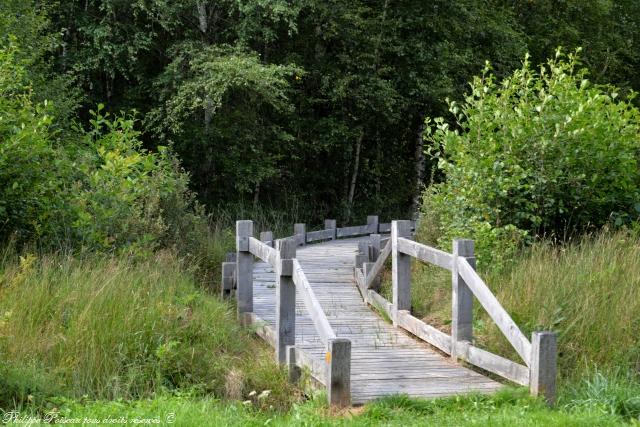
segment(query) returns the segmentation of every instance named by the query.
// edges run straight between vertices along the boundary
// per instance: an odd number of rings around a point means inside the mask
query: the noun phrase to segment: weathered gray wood
[[[367,292],[367,302],[378,309],[382,311],[392,320],[393,314],[393,307],[392,303],[379,294],[370,288]]]
[[[338,338],[333,338],[328,343],[328,350],[325,357],[327,364],[327,371],[326,384],[329,404],[341,407],[346,407],[351,405],[351,343],[348,339]]]
[[[301,294],[306,308],[315,326],[317,332],[322,342],[326,343],[330,340],[336,337],[336,336],[320,304],[317,299],[313,290],[307,278],[298,261],[299,260],[293,260],[293,280]]]
[[[233,284],[235,274],[236,266],[236,262],[223,262],[222,265],[221,290],[221,298],[227,298],[231,295],[233,288],[234,282]]]
[[[374,233],[378,233],[379,219],[380,218],[376,215],[368,215],[367,218],[368,233],[372,234]]]
[[[377,290],[380,286],[380,278],[376,275],[372,275],[372,270],[376,263],[365,262],[362,269],[363,275],[364,280],[362,286],[364,290],[368,289],[367,284],[367,278],[371,276],[374,279],[370,283],[370,287]]]
[[[391,223],[379,223],[378,232],[381,233],[390,233],[391,229]]]
[[[474,243],[472,240],[462,239],[455,239],[453,242],[453,254],[454,260],[452,267],[452,334],[452,342],[456,343],[465,341],[471,343],[473,339],[473,294],[459,273],[458,261],[462,256],[466,260],[471,268],[475,270]],[[451,351],[451,357],[455,360],[457,356],[458,345],[453,345]]]
[[[335,240],[337,237],[337,221],[334,219],[325,219],[324,222],[324,226],[325,230],[331,230],[333,233],[331,240]]]
[[[517,384],[527,386],[529,382],[530,371],[528,367],[517,363],[474,346],[466,342],[458,342],[456,345],[456,351],[457,357],[473,365],[498,375],[511,381]]]
[[[225,262],[231,262],[235,263],[237,261],[236,256],[237,255],[236,252],[227,252],[225,256]]]
[[[281,363],[286,363],[287,353],[286,348],[291,345],[295,345],[295,322],[296,314],[295,310],[296,296],[296,288],[293,279],[290,274],[281,267],[277,269],[276,280],[276,354],[277,360]],[[292,239],[288,239],[280,242],[278,253],[278,257],[280,261],[293,260],[296,254],[296,242]]]
[[[314,294],[335,334],[351,341],[351,389],[352,403],[362,403],[388,394],[401,393],[416,397],[438,397],[473,392],[486,393],[494,391],[501,387],[498,383],[466,368],[452,363],[411,336],[398,328],[394,328],[367,306],[353,280],[353,258],[359,242],[369,237],[334,241],[311,245],[298,249],[296,257]],[[298,286],[296,305],[296,365],[310,367],[313,378],[325,385],[327,365],[325,360],[327,347],[318,334]],[[254,307],[256,315],[268,322],[275,328],[275,310],[276,290],[274,268],[262,261],[256,261],[254,272]],[[391,304],[372,290],[368,290],[366,301],[390,315]],[[258,333],[264,335],[265,328],[259,328]]]
[[[270,231],[264,231],[260,233],[260,241],[261,241],[269,246],[273,248],[274,246],[274,242],[273,233]]]
[[[369,257],[372,262],[375,262],[378,258],[380,254],[381,246],[381,235],[379,234],[374,234],[376,233],[369,235],[369,243],[370,257]]]
[[[398,239],[398,250],[403,253],[411,256],[423,261],[451,271],[452,267],[453,256],[451,254],[405,238]]]
[[[531,344],[523,334],[504,308],[500,304],[484,282],[478,275],[466,259],[459,257],[457,262],[459,269],[459,274],[484,308],[511,344],[527,366],[531,367]]]
[[[391,253],[392,249],[392,244],[389,242],[387,242],[374,264],[371,268],[366,277],[365,288],[369,288],[378,280],[378,276],[382,270],[386,261]]]
[[[408,310],[398,310],[398,326],[402,327],[416,336],[448,354],[451,354],[451,337],[448,335],[427,324],[411,315]]]
[[[368,242],[364,241],[360,241],[362,242],[358,242],[358,251],[356,256],[355,257],[355,267],[358,268],[362,268],[363,264],[369,260],[369,256]]]
[[[249,241],[249,249],[252,254],[275,267],[277,262],[278,254],[276,250],[265,243],[255,238],[251,237]]]
[[[253,236],[253,222],[249,220],[241,220],[236,222],[236,257],[237,261],[236,272],[237,289],[236,293],[237,301],[237,314],[240,319],[243,312],[253,312],[253,256],[249,251],[249,238]]]
[[[530,368],[531,372],[530,383],[530,390],[533,395],[542,395],[549,405],[554,405],[556,397],[557,342],[557,338],[555,333],[547,331],[535,332],[532,334],[531,359]]]
[[[398,250],[398,239],[402,237],[408,237],[410,233],[410,221],[400,220],[402,221],[392,221],[391,233],[392,253],[392,288],[393,296],[392,300],[394,312],[401,310],[411,310],[411,283],[410,285],[411,271],[410,256],[402,253]],[[393,318],[394,326],[397,325],[397,315],[394,314]]]
[[[286,347],[286,352],[287,358],[286,363],[288,370],[288,381],[291,383],[296,383],[300,380],[301,374],[301,370],[296,361],[296,349],[295,345],[290,345]]]
[[[339,238],[356,236],[369,234],[368,231],[369,230],[368,225],[361,225],[359,226],[354,226],[338,228],[337,231],[337,237]]]
[[[303,223],[298,223],[294,224],[294,235],[295,235],[298,242],[298,245],[303,246],[306,244],[306,225]]]
[[[313,357],[307,352],[300,348],[296,347],[295,350],[295,356],[296,364],[300,367],[304,368],[308,368],[312,377],[316,379],[319,383],[324,384],[326,377],[326,370],[327,372],[326,361],[322,358],[322,354],[320,358]]]
[[[308,243],[313,242],[324,240],[331,240],[335,238],[335,228],[330,230],[323,230],[307,232],[306,237]]]
[[[355,280],[356,284],[358,287],[363,300],[367,301],[367,295],[365,285],[365,279],[364,270],[356,267],[354,277],[355,275]]]

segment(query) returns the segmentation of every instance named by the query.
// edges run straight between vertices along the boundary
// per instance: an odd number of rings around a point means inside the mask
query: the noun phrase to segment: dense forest
[[[28,61],[35,98],[54,102],[59,127],[78,115],[85,124],[91,110],[103,102],[106,111],[136,113],[136,127],[146,148],[155,151],[159,145],[172,145],[191,178],[191,187],[206,206],[264,204],[285,210],[296,204],[307,208],[311,220],[331,216],[346,220],[353,215],[375,212],[383,215],[408,216],[416,207],[422,186],[440,178],[432,173],[433,162],[424,156],[424,118],[444,115],[448,109],[444,99],[462,99],[470,81],[489,60],[497,76],[504,76],[519,66],[527,51],[532,64],[542,63],[562,45],[568,52],[582,46],[581,58],[594,82],[615,84],[625,91],[639,88],[640,5],[634,1],[478,1],[474,0],[393,2],[237,1],[39,1],[4,0],[2,33],[14,35],[22,57]]]
[[[180,425],[597,425],[637,424],[640,414],[640,114],[640,3],[636,0],[431,0],[427,1],[203,0],[0,0],[0,421],[20,423],[19,416],[88,417],[172,417]],[[383,221],[417,218],[415,240],[451,253],[452,238],[474,239],[478,272],[526,335],[543,329],[558,333],[558,401],[555,410],[521,389],[508,388],[499,394],[427,401],[397,396],[371,403],[353,413],[336,412],[305,385],[291,384],[266,345],[236,321],[235,301],[220,299],[221,263],[235,247],[235,220],[253,219],[256,231],[272,230],[277,238],[290,235],[295,221],[317,230],[325,218],[336,218],[339,226],[360,224],[372,213]],[[412,267],[411,313],[442,331],[451,331],[451,273],[415,263]],[[518,356],[477,303],[474,310],[474,345],[505,357]],[[389,268],[382,270],[379,294],[391,299]]]

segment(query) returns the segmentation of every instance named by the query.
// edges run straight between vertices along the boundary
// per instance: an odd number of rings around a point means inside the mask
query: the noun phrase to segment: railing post
[[[271,247],[274,247],[273,234],[271,231],[264,231],[260,233],[260,241],[261,241],[265,243]]]
[[[293,260],[296,255],[296,251],[297,243],[295,239],[284,239],[279,241],[278,249],[279,255],[276,267],[276,326],[275,330],[276,334],[276,358],[281,363],[285,363],[287,359],[286,347],[290,345],[295,345],[295,302],[296,298],[295,285],[292,278]]]
[[[451,334],[452,338],[451,353],[452,359],[457,360],[457,355],[456,344],[462,340],[471,343],[473,339],[473,332],[472,328],[473,316],[473,294],[459,274],[458,260],[458,256],[463,257],[468,261],[471,267],[475,269],[476,261],[474,255],[474,244],[473,240],[463,239],[454,239],[453,244],[452,292],[452,315]]]
[[[554,405],[555,401],[556,393],[557,345],[557,338],[555,333],[547,331],[535,332],[532,335],[532,351],[530,369],[530,392],[534,395],[542,395],[549,405]]]
[[[327,230],[333,230],[333,235],[330,240],[335,240],[337,237],[337,221],[334,219],[325,219],[324,222],[324,229]]]
[[[366,242],[358,242],[358,251],[355,258],[355,267],[358,268],[362,268],[363,264],[369,260],[368,253],[369,255],[368,243]]]
[[[249,251],[249,238],[253,236],[253,222],[250,220],[240,220],[236,222],[236,259],[237,289],[236,293],[237,299],[237,316],[242,323],[244,313],[249,313],[253,311],[253,256]]]
[[[373,262],[377,261],[378,258],[380,253],[381,247],[381,235],[379,234],[371,234],[370,237],[370,260]]]
[[[344,407],[350,406],[351,402],[350,386],[351,370],[351,343],[349,339],[336,338],[329,340],[327,352],[325,356],[326,368],[326,384],[329,404]]]
[[[231,296],[233,289],[233,285],[236,267],[236,262],[222,262],[221,283],[221,296],[223,299]]]
[[[295,345],[290,345],[286,347],[286,352],[287,358],[286,362],[288,369],[288,381],[291,383],[297,383],[301,376],[301,368],[297,365],[296,356],[296,352]]]
[[[297,223],[295,224],[294,225],[294,234],[296,237],[299,246],[303,246],[306,245],[306,227],[304,223]]]
[[[369,215],[371,216],[367,216],[367,221],[368,233],[371,234],[378,233],[379,231],[379,217],[376,215]]]
[[[397,312],[401,310],[411,310],[411,289],[410,285],[411,271],[410,256],[399,252],[398,249],[398,238],[402,237],[406,238],[410,238],[410,221],[403,220],[399,221],[392,221],[391,230],[392,258],[392,289],[393,295],[392,299],[393,307],[393,323],[397,326]]]

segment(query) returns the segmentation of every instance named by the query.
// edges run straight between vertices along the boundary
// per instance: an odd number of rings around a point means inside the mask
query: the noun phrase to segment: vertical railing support
[[[368,233],[371,234],[378,233],[379,231],[379,217],[376,215],[369,215],[371,216],[367,216],[367,221]]]
[[[276,334],[276,359],[281,363],[285,363],[287,358],[286,348],[291,345],[295,345],[295,301],[296,297],[295,286],[292,276],[293,264],[293,259],[296,255],[296,251],[297,243],[295,239],[284,239],[279,241],[278,250],[279,255],[276,266],[276,326],[275,330]]]
[[[288,370],[288,381],[291,383],[296,383],[300,380],[301,374],[301,368],[297,365],[296,356],[296,352],[295,345],[290,345],[286,347],[286,354],[287,358],[286,362]]]
[[[378,258],[380,253],[381,247],[381,235],[379,234],[371,234],[370,237],[370,244],[369,242],[370,250],[370,260],[373,262],[377,261]]]
[[[457,360],[457,354],[456,346],[458,342],[465,341],[471,343],[473,339],[473,332],[472,328],[473,316],[473,294],[459,274],[458,261],[458,257],[464,257],[474,269],[476,264],[474,253],[474,244],[473,240],[463,239],[454,239],[453,244],[452,292],[452,315],[451,334],[452,338],[451,353],[452,359]]]
[[[253,222],[250,220],[240,220],[236,222],[236,261],[237,289],[236,293],[237,299],[237,312],[238,318],[242,324],[243,320],[243,313],[249,313],[253,311],[253,256],[249,251],[249,238],[253,236]]]
[[[328,399],[329,404],[344,407],[350,406],[351,402],[350,384],[351,372],[351,343],[349,339],[336,338],[329,340],[327,352],[325,356],[326,368],[326,383]]]
[[[265,243],[271,247],[274,247],[273,234],[271,231],[264,231],[260,233],[260,241],[261,241]]]
[[[355,258],[355,267],[358,268],[362,268],[364,263],[369,261],[369,256],[368,242],[364,242],[360,241],[362,242],[358,242],[358,251]]]
[[[306,225],[303,223],[297,223],[295,224],[294,225],[294,234],[296,237],[299,246],[303,246],[306,245]]]
[[[221,296],[223,299],[231,296],[233,289],[234,279],[236,268],[236,262],[222,262],[221,283]]]
[[[403,220],[392,221],[391,230],[392,258],[392,283],[393,323],[397,326],[397,312],[401,310],[411,310],[411,289],[410,285],[411,271],[411,256],[398,252],[398,238],[402,237],[406,238],[410,238],[411,231],[410,221]]]
[[[337,237],[337,221],[334,219],[325,219],[324,222],[324,229],[327,230],[333,230],[333,235],[330,240],[335,240]]]
[[[557,338],[555,333],[547,331],[535,332],[532,335],[532,351],[530,369],[530,390],[533,395],[542,395],[549,405],[554,405],[556,396],[557,345]]]

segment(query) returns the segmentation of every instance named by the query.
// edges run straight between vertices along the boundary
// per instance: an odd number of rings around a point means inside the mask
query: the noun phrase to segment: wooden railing
[[[260,233],[260,239],[253,238],[253,221],[236,221],[236,247],[235,262],[232,255],[222,266],[222,297],[228,296],[235,290],[237,301],[238,316],[242,323],[255,325],[257,333],[274,346],[277,360],[281,363],[287,364],[291,381],[297,381],[300,375],[300,366],[308,366],[316,377],[322,378],[326,386],[329,403],[343,407],[351,404],[350,385],[351,344],[350,340],[338,337],[331,326],[296,256],[296,248],[307,243],[335,239],[340,237],[366,234],[371,226],[336,228],[336,220],[325,220],[325,229],[306,233],[305,224],[294,224],[294,235],[282,239],[274,240],[272,232],[268,231]],[[272,266],[275,271],[276,281],[275,328],[273,329],[253,312],[253,260],[255,256]],[[295,311],[296,291],[300,293],[307,312],[326,351],[324,361],[315,360],[301,349],[295,346],[296,315]]]
[[[555,399],[556,359],[557,355],[555,334],[551,332],[534,332],[529,341],[475,270],[474,245],[472,240],[454,239],[452,254],[416,242],[411,239],[411,223],[407,221],[393,221],[391,227],[391,237],[380,250],[380,235],[372,234],[369,246],[360,248],[356,261],[356,281],[365,301],[386,313],[396,326],[404,329],[449,355],[455,360],[461,360],[507,379],[517,384],[529,386],[533,395],[542,395],[551,404]],[[411,315],[411,258],[449,270],[452,274],[452,310],[451,335],[446,334]],[[523,361],[524,365],[494,354],[473,345],[473,297],[478,300]],[[392,256],[392,301],[390,302],[376,292],[380,272],[389,256]],[[375,252],[380,255],[371,257]]]

